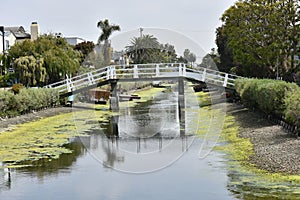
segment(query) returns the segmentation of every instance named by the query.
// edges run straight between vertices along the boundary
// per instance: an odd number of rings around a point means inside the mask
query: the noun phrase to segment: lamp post
[[[2,33],[2,39],[3,51],[3,55],[5,51],[4,37],[4,26],[0,26],[0,30]]]
[[[3,57],[5,53],[5,48],[4,39],[5,35],[4,37],[4,26],[0,26],[0,30],[2,33],[2,41],[3,53]],[[1,68],[1,73],[0,71],[1,74],[0,75],[2,75],[2,65]]]

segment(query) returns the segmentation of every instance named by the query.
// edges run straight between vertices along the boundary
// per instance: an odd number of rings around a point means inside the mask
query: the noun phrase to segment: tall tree
[[[26,80],[23,78],[36,74],[39,70],[41,73],[44,67],[46,70],[45,79],[41,76],[35,75],[36,82],[28,79],[27,78],[26,85],[30,86],[34,86],[36,85],[40,86],[58,81],[65,78],[65,74],[72,75],[76,75],[78,69],[80,65],[80,54],[74,50],[72,46],[67,43],[65,39],[61,38],[57,38],[52,35],[44,35],[33,41],[28,40],[18,43],[11,47],[8,52],[8,56],[16,71],[17,77],[20,80]],[[29,74],[23,74],[21,73],[31,73]],[[25,71],[26,67],[28,72]]]
[[[109,19],[104,19],[106,20],[101,20],[97,23],[97,27],[100,28],[102,32],[98,39],[98,44],[100,44],[103,40],[104,42],[104,59],[106,64],[109,64],[111,59],[110,47],[109,40],[108,40],[111,35],[114,31],[120,31],[120,27],[121,26],[117,25],[112,24],[111,26],[108,20]]]
[[[193,64],[196,60],[196,55],[189,50],[190,49],[185,49],[183,53],[183,56],[186,61],[190,62],[191,65],[193,65]]]
[[[240,0],[227,10],[226,10],[221,19],[224,23],[222,28],[223,34],[227,37],[228,45],[232,50],[234,62],[243,66],[245,75],[261,77],[275,77],[278,65],[280,65],[279,70],[281,76],[294,69],[294,58],[299,47],[299,37],[297,33],[300,25],[298,0]]]
[[[94,50],[95,46],[95,44],[93,42],[89,41],[85,42],[82,42],[74,46],[74,49],[81,52],[82,56],[82,57],[81,64],[87,56]]]
[[[220,71],[229,73],[230,72],[232,68],[236,67],[236,66],[233,61],[233,56],[232,49],[229,47],[228,42],[228,36],[225,35],[223,26],[222,26],[218,28],[217,27],[216,35],[216,39],[217,51],[219,55],[220,62],[218,63],[217,64],[218,68]]]
[[[160,59],[159,56],[161,50],[160,48],[160,44],[157,39],[153,35],[149,35],[147,34],[148,35],[143,35],[140,37],[134,37],[131,41],[130,45],[126,46],[126,52],[129,58],[135,63],[140,63],[140,64],[144,63],[159,62]]]

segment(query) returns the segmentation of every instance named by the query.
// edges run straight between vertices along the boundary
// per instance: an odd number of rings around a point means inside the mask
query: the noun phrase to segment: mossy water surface
[[[61,154],[67,154],[72,152],[64,145],[69,143],[71,139],[77,136],[88,136],[87,131],[95,128],[99,128],[99,124],[109,122],[111,116],[119,114],[109,111],[109,105],[102,105],[90,104],[88,109],[81,109],[74,107],[72,113],[66,113],[33,121],[18,125],[13,126],[1,132],[0,133],[0,162],[4,163],[4,166],[11,168],[26,167],[31,162],[43,159],[48,159],[49,161],[53,159],[58,159]],[[133,106],[138,102],[145,102],[164,90],[160,88],[151,88],[134,92],[141,97],[141,100],[136,101],[124,102],[121,103],[122,106]]]

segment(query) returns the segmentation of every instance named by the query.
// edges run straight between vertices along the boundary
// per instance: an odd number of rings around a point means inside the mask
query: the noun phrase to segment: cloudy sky
[[[41,29],[41,33],[56,33],[61,32],[65,36],[76,36],[87,40],[96,42],[101,31],[95,26],[99,20],[107,18],[112,23],[120,25],[122,31],[112,34],[113,38],[129,31],[138,31],[139,27],[143,27],[146,34],[148,30],[152,30],[155,28],[171,30],[181,34],[189,38],[199,45],[205,52],[209,52],[211,48],[215,47],[215,30],[221,23],[219,19],[224,11],[236,2],[236,0],[183,0],[181,1],[169,0],[85,0],[81,1],[67,0],[10,0],[1,2],[0,25],[9,26],[17,26],[22,25],[25,29],[29,31],[31,22],[35,21],[39,23]]]

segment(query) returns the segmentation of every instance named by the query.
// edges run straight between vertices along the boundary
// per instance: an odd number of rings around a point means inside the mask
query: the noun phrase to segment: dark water
[[[111,117],[109,121],[97,122],[93,128],[85,131],[90,137],[76,137],[67,146],[73,150],[72,154],[62,155],[59,159],[50,161],[42,160],[36,163],[35,167],[0,171],[0,199],[8,200],[61,199],[70,199],[74,200],[91,199],[111,200],[154,199],[234,199],[238,197],[242,199],[254,199],[240,194],[252,188],[242,184],[236,187],[245,187],[237,190],[232,183],[240,173],[228,169],[227,160],[223,153],[212,151],[206,156],[199,158],[201,147],[211,141],[201,139],[194,135],[195,130],[193,118],[198,117],[197,113],[179,111],[176,94],[172,93],[166,94],[161,93],[160,97],[139,103],[136,107],[126,106],[121,107],[120,116]]]

